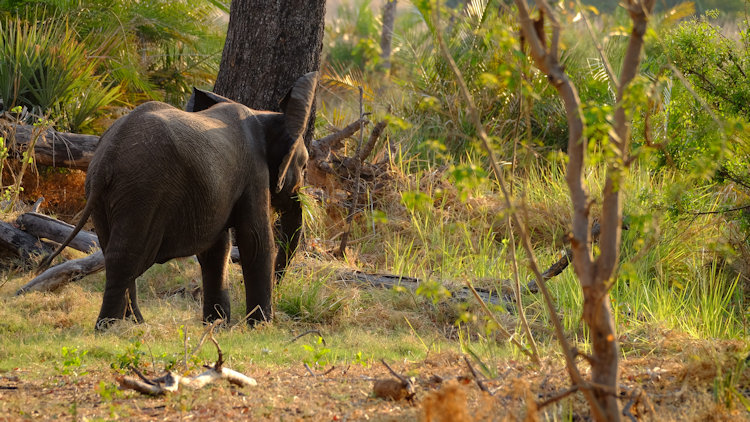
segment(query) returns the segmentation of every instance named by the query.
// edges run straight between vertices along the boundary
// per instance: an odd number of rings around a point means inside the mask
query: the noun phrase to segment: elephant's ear
[[[186,106],[185,110],[189,112],[198,112],[209,108],[217,103],[226,102],[233,102],[233,101],[225,97],[219,95],[212,92],[206,91],[193,87],[193,92]]]
[[[285,122],[286,128],[293,141],[286,156],[282,160],[279,170],[276,192],[280,192],[285,183],[290,164],[300,143],[303,143],[303,136],[308,124],[309,115],[313,105],[318,78],[318,72],[310,72],[299,78],[280,104],[285,117]]]

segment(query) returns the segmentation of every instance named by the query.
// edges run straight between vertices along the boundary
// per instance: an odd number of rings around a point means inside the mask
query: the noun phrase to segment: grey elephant
[[[163,263],[173,258],[196,255],[201,266],[203,285],[203,320],[209,322],[219,318],[230,320],[230,305],[226,273],[231,245],[230,228],[234,228],[244,279],[248,320],[253,323],[271,318],[271,297],[275,270],[280,276],[299,240],[303,214],[296,194],[303,182],[308,155],[303,139],[315,95],[317,72],[311,72],[298,79],[281,104],[282,112],[257,111],[210,92],[195,90],[185,112],[160,102],[145,103],[117,121],[102,136],[87,173],[85,188],[88,201],[80,221],[68,239],[39,266],[44,269],[81,229],[88,217],[92,217],[105,259],[106,280],[103,301],[95,328],[104,329],[114,320],[128,318],[144,321],[138,306],[135,279],[155,263]],[[287,246],[276,250],[272,225],[272,207],[279,213],[278,236]]]

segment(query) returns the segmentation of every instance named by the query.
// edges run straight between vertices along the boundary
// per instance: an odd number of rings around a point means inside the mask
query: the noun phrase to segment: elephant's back
[[[238,171],[241,160],[236,140],[232,142],[236,130],[217,120],[182,111],[165,104],[152,102],[140,106],[128,115],[119,120],[103,135],[87,176],[87,196],[91,197],[91,192],[98,192],[103,213],[111,221],[129,222],[147,231],[160,232],[163,239],[157,256],[168,258],[193,254],[207,243],[213,241],[212,236],[228,221],[233,204],[241,194],[240,187],[244,182],[244,174]]]

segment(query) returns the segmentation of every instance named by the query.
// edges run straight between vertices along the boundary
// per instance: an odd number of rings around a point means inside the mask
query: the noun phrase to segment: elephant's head
[[[308,158],[308,153],[303,140],[304,134],[307,128],[310,114],[313,104],[318,77],[318,72],[311,72],[299,78],[281,102],[280,107],[283,114],[284,128],[267,128],[267,133],[276,133],[267,139],[269,154],[268,161],[269,165],[279,165],[271,173],[277,177],[272,182],[272,194],[276,195],[280,193],[287,197],[293,196],[302,185],[304,180],[304,173]],[[214,93],[194,88],[193,93],[186,107],[187,112],[198,112],[209,108],[218,103],[234,101]]]

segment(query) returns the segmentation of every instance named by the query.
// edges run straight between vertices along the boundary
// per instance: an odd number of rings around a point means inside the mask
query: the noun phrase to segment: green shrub
[[[107,54],[107,44],[96,51],[89,50],[84,43],[78,40],[72,28],[63,21],[49,20],[33,23],[17,18],[0,19],[0,97],[7,106],[18,105],[29,107],[36,115],[48,114],[62,126],[74,131],[79,130],[91,120],[97,111],[116,100],[120,94],[120,88],[107,83],[96,72],[101,63],[101,57]]]

